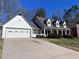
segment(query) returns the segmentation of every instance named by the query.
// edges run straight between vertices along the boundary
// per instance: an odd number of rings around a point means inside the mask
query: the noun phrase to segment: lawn
[[[64,38],[56,39],[48,38],[47,40],[47,38],[44,40],[51,42],[49,43],[54,43],[61,46],[72,49],[78,51],[79,51],[79,38]]]
[[[0,59],[1,59],[2,53],[2,52],[3,40],[0,39]]]

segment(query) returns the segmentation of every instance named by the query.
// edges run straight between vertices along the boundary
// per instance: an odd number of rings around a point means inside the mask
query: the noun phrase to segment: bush
[[[63,35],[64,38],[72,38],[72,36],[70,35]]]
[[[44,38],[44,35],[36,35],[37,38]]]
[[[58,34],[48,34],[47,38],[61,38],[62,36]]]

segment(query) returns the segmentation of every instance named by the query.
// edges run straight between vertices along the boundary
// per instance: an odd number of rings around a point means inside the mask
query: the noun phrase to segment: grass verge
[[[46,38],[45,40],[51,43],[53,43],[64,47],[69,48],[74,50],[79,51],[79,38],[61,38],[57,39],[47,38],[49,39]]]
[[[2,51],[3,41],[4,40],[0,39],[0,59],[1,59],[2,53]]]

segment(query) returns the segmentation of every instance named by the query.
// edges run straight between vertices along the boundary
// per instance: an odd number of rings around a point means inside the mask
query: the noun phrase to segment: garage
[[[31,29],[21,28],[6,28],[6,38],[30,38],[31,36]]]
[[[32,27],[27,19],[22,15],[18,15],[16,16],[12,19],[4,24],[2,30],[2,38],[30,38],[32,36],[32,32],[30,31],[32,31]]]

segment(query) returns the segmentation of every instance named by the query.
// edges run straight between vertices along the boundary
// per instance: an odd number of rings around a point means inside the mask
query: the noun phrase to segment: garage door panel
[[[30,32],[31,34],[30,29],[6,29],[6,38],[29,38],[30,36]]]

